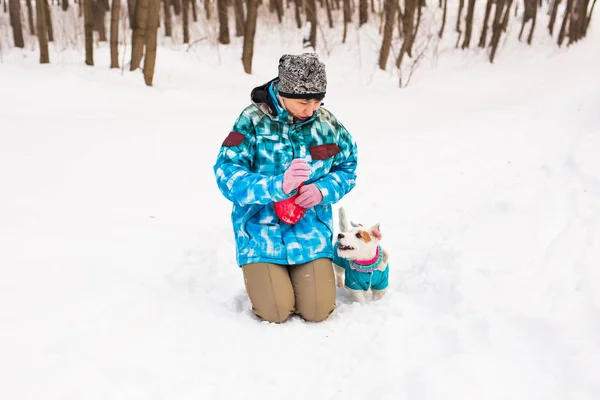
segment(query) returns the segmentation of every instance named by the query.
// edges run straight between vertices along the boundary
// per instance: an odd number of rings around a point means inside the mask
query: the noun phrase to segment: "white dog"
[[[337,237],[336,247],[333,261],[336,273],[337,287],[345,287],[351,294],[354,300],[362,303],[366,302],[365,293],[370,289],[373,294],[373,300],[379,300],[384,294],[388,286],[389,264],[388,266],[389,254],[380,246],[381,235],[379,222],[367,230],[360,224],[351,223],[353,228],[349,229],[344,209],[342,206],[339,210],[339,220],[340,232]]]

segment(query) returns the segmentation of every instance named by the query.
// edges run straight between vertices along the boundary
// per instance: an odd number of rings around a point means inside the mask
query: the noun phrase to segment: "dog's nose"
[[[339,233],[337,237],[339,239],[340,239],[344,238],[344,234],[340,233]]]

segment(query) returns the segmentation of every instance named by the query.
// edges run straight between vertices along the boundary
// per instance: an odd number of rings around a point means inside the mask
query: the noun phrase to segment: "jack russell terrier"
[[[339,208],[339,222],[340,232],[337,237],[333,261],[336,274],[336,283],[338,287],[345,287],[350,293],[355,301],[366,303],[366,293],[371,289],[373,296],[373,300],[378,300],[383,296],[388,286],[389,264],[388,266],[389,254],[380,246],[381,235],[379,222],[368,229],[364,229],[362,225],[351,222],[353,228],[349,229],[344,208]]]

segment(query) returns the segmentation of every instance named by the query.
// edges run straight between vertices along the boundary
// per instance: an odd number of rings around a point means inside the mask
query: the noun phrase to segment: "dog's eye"
[[[360,232],[359,232],[355,234],[356,237],[360,239],[361,237],[362,239],[362,236]]]

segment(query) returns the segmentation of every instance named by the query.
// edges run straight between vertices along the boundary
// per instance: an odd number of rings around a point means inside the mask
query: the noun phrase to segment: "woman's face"
[[[309,100],[305,99],[295,99],[282,97],[285,107],[290,114],[297,120],[304,121],[310,118],[319,107],[322,101],[313,99]]]

